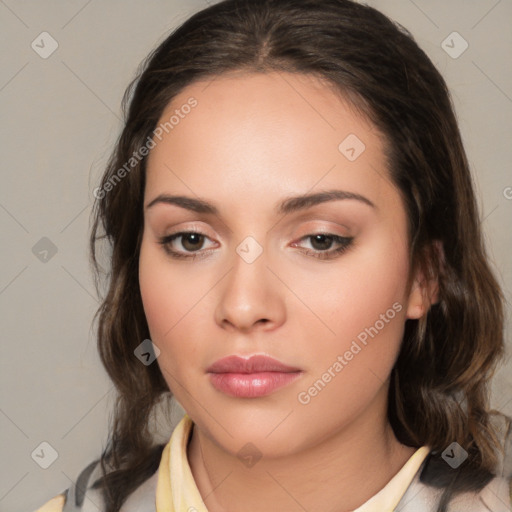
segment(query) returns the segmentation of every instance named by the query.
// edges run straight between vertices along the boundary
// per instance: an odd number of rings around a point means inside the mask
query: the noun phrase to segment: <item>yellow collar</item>
[[[187,458],[187,445],[193,424],[189,416],[185,415],[175,428],[169,442],[164,448],[158,472],[156,499],[156,512],[208,512],[193,477]],[[416,451],[394,477],[389,481],[387,485],[353,512],[392,512],[404,494],[430,450],[426,445]]]

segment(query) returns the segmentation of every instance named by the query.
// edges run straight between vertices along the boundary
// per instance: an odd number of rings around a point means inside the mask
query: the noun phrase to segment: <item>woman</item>
[[[192,16],[149,56],[143,70],[125,94],[126,123],[100,186],[95,189],[96,204],[91,246],[94,262],[101,239],[106,238],[112,249],[108,292],[99,310],[98,342],[101,358],[119,393],[109,443],[100,459],[87,466],[74,485],[39,510],[164,511],[450,511],[510,510],[511,455],[510,418],[489,410],[487,383],[503,353],[503,297],[486,260],[469,168],[444,80],[408,33],[376,10],[348,0],[225,0]],[[155,446],[149,427],[151,413],[172,394],[187,412],[166,444]]]

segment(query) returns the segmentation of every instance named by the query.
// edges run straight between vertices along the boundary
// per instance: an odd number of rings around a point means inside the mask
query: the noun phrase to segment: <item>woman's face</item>
[[[379,132],[323,84],[310,76],[272,73],[225,75],[187,87],[167,108],[159,122],[166,123],[148,157],[144,207],[144,227],[139,272],[141,293],[152,340],[161,351],[157,361],[169,388],[203,433],[233,455],[249,442],[269,457],[305,450],[345,429],[370,428],[384,421],[389,376],[398,354],[406,318],[418,318],[423,312],[419,287],[408,288],[409,269],[406,214],[399,192],[389,178]],[[286,366],[282,368],[264,359],[243,362],[254,355],[267,356]],[[223,363],[215,362],[230,356],[242,359]],[[311,195],[311,199],[291,199]]]

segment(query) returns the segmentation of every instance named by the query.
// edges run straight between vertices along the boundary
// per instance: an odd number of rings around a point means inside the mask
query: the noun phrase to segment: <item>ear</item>
[[[431,306],[439,301],[439,281],[440,267],[444,262],[444,253],[441,241],[435,240],[430,247],[424,250],[424,255],[423,260],[416,265],[416,269],[413,278],[408,300],[406,316],[409,319],[418,319],[422,317],[427,313]]]

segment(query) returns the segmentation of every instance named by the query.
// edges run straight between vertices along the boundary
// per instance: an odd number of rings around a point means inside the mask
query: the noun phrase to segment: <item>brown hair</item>
[[[112,187],[112,180],[152,134],[166,105],[189,84],[230,71],[280,71],[316,75],[339,91],[375,124],[386,140],[389,174],[402,196],[408,213],[411,262],[439,282],[439,300],[421,320],[407,320],[401,350],[391,377],[388,415],[398,440],[410,446],[430,445],[433,458],[455,440],[470,454],[465,464],[439,483],[454,492],[480,488],[492,477],[498,443],[489,412],[488,382],[503,351],[503,297],[486,259],[469,168],[446,84],[438,71],[406,30],[373,8],[347,0],[224,0],[193,15],[150,54],[124,96],[125,125],[103,177],[95,204],[91,243],[92,260],[99,278],[100,270],[97,260],[97,240],[106,238],[112,250],[107,293],[98,311],[98,343],[101,359],[118,392],[110,438],[101,458],[104,475],[95,485],[103,488],[107,512],[117,512],[127,496],[158,467],[162,445],[155,446],[148,425],[153,410],[162,397],[169,397],[169,389],[156,363],[145,367],[134,355],[134,350],[149,334],[138,283],[138,259],[143,228],[143,203],[146,158],[142,158]]]

